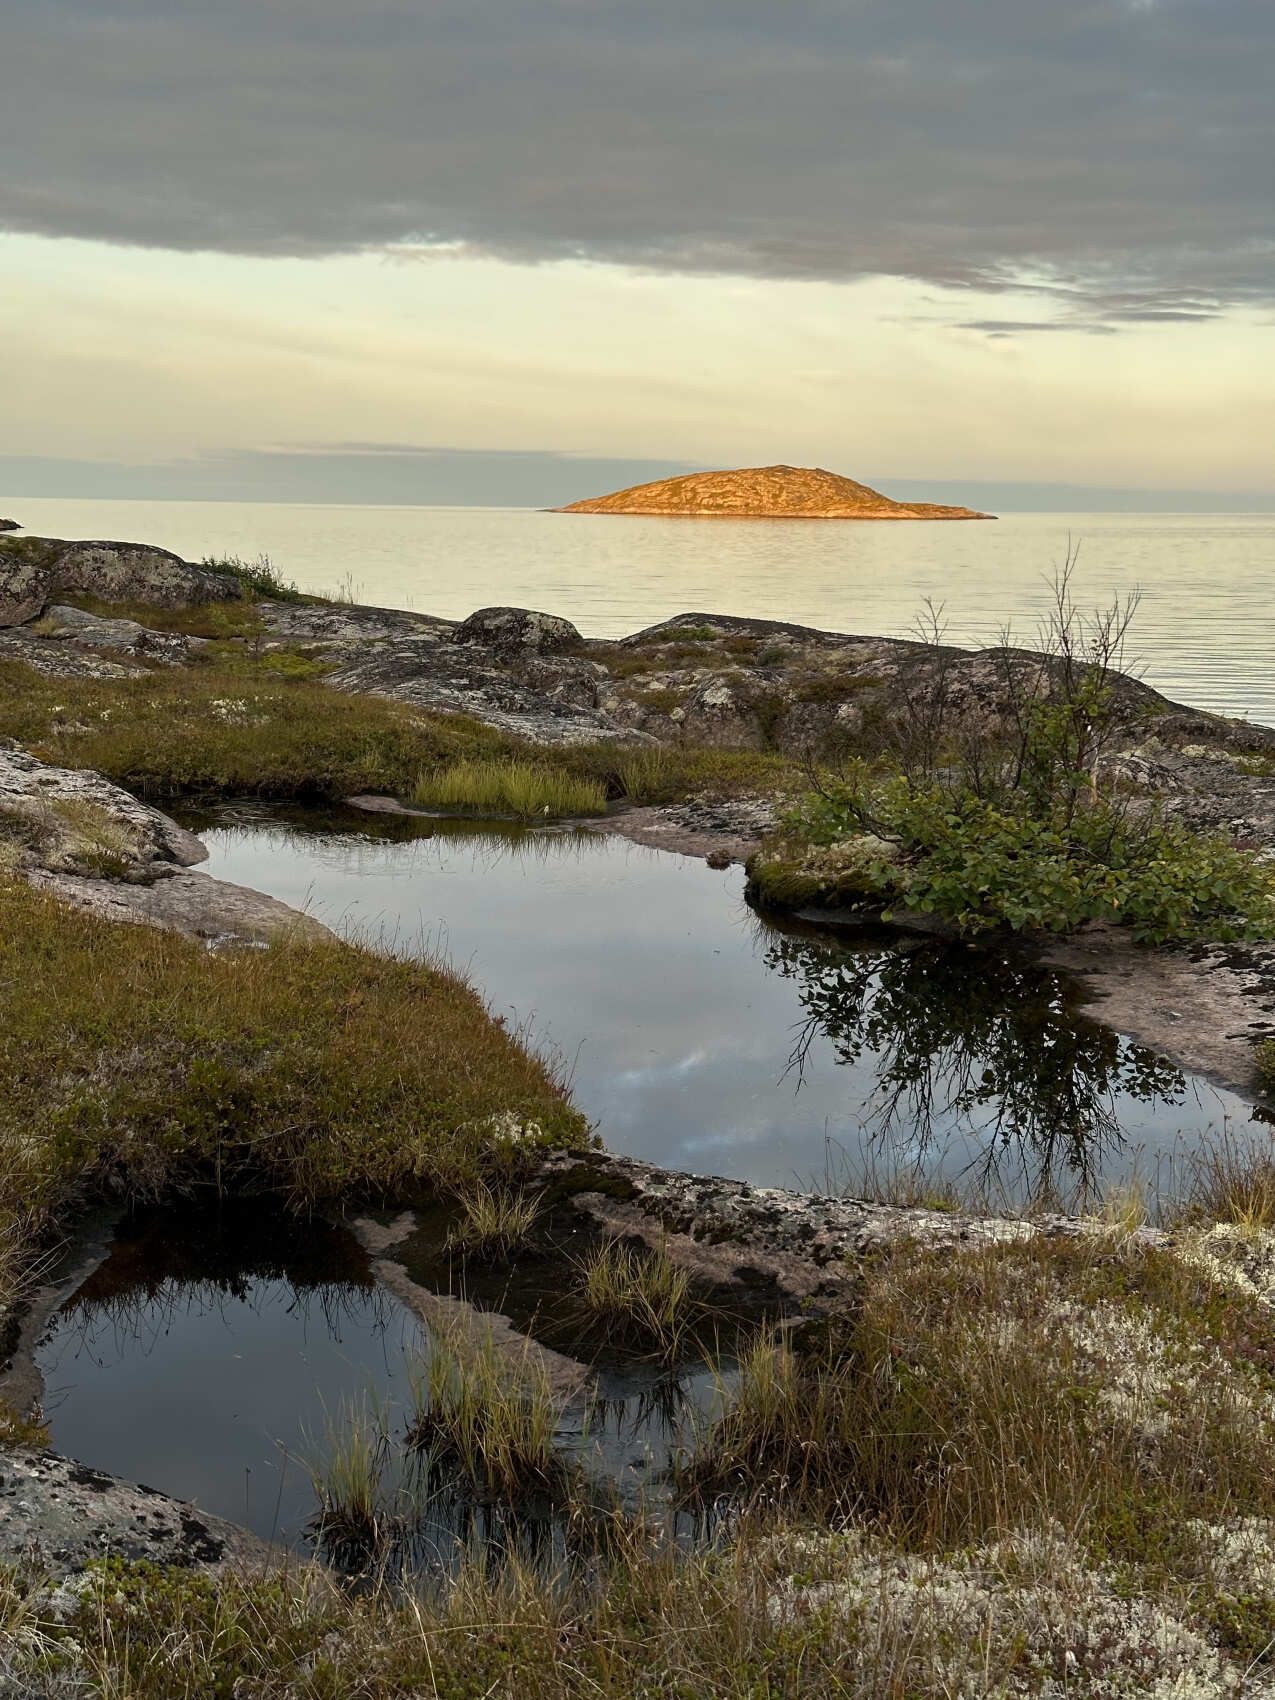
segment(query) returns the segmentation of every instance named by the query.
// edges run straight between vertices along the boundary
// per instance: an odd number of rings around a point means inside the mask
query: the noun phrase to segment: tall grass
[[[619,1242],[607,1242],[586,1255],[577,1266],[577,1292],[582,1308],[593,1321],[602,1323],[617,1334],[675,1353],[687,1326],[691,1307],[689,1274],[673,1262],[666,1249],[634,1248]]]
[[[388,1440],[384,1421],[366,1402],[343,1411],[336,1423],[329,1421],[322,1443],[316,1447],[310,1466],[312,1484],[319,1507],[312,1526],[318,1546],[343,1567],[364,1567],[372,1561],[390,1534],[384,1503],[383,1483],[388,1457]]]
[[[606,811],[606,790],[597,780],[565,773],[544,765],[512,760],[475,760],[462,762],[422,775],[413,787],[412,800],[421,806],[464,811],[478,815],[511,816],[523,820],[597,815]]]
[[[415,1411],[409,1430],[410,1447],[428,1455],[435,1469],[454,1475],[468,1492],[479,1499],[514,1506],[539,1493],[564,1494],[571,1475],[554,1449],[559,1410],[546,1371],[528,1348],[519,1360],[500,1350],[488,1335],[476,1340],[442,1332],[434,1335],[424,1369],[414,1389]]]

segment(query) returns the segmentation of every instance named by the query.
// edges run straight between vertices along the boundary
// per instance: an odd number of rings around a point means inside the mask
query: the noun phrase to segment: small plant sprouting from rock
[[[459,1196],[460,1218],[449,1231],[447,1246],[461,1254],[497,1259],[506,1258],[525,1244],[535,1225],[539,1214],[540,1194],[529,1194],[525,1190],[479,1181]]]

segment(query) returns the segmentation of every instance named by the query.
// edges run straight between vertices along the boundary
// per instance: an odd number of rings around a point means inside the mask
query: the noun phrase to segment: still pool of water
[[[955,1180],[1012,1204],[1048,1192],[1070,1206],[1136,1172],[1153,1185],[1172,1186],[1172,1166],[1205,1136],[1251,1129],[1250,1105],[1180,1072],[1076,1012],[1066,983],[1018,957],[909,939],[854,940],[759,918],[742,900],[743,874],[585,831],[530,832],[445,821],[365,825],[271,818],[246,807],[203,832],[212,873],[302,906],[336,929],[407,952],[439,953],[468,974],[492,1007],[570,1070],[573,1095],[610,1149],[670,1167],[777,1185],[849,1190],[902,1175]]]
[[[1073,541],[1081,546],[1074,587],[1081,606],[1101,605],[1140,586],[1144,597],[1133,630],[1129,659],[1152,686],[1193,705],[1275,724],[1275,596],[1275,514],[1007,514],[994,523],[705,522],[548,514],[519,509],[329,506],[258,503],[25,500],[9,497],[14,513],[31,532],[57,536],[130,538],[168,547],[187,557],[269,554],[278,569],[308,590],[326,592],[349,582],[361,600],[459,619],[491,603],[530,606],[566,616],[589,635],[620,636],[682,611],[704,611],[775,618],[864,635],[909,635],[925,598],[946,605],[952,642],[993,643],[1007,622],[1028,642],[1046,608],[1048,575]]]
[[[372,1442],[378,1512],[388,1537],[382,1557],[417,1569],[450,1565],[465,1543],[561,1542],[565,1527],[550,1503],[513,1508],[479,1499],[406,1444],[414,1415],[429,1403],[422,1390],[433,1343],[430,1330],[375,1280],[371,1264],[352,1234],[322,1220],[292,1216],[276,1203],[201,1198],[134,1211],[120,1220],[104,1259],[58,1309],[35,1347],[52,1441],[57,1450],[194,1503],[267,1539],[357,1569],[368,1554],[317,1534],[314,1470],[326,1471],[339,1438],[359,1431]],[[556,1441],[561,1456],[581,1463],[595,1491],[650,1510],[666,1506],[668,1466],[702,1425],[720,1412],[734,1372],[729,1352],[704,1356],[713,1334],[667,1364],[608,1345],[589,1344],[587,1377],[561,1410]],[[457,1296],[469,1291],[470,1273],[446,1253],[441,1239],[430,1253],[427,1290]],[[487,1309],[500,1309],[522,1270],[486,1270]],[[679,1513],[669,1525],[680,1538],[695,1538],[701,1520]],[[554,1264],[559,1313],[571,1271],[561,1255]],[[536,1311],[512,1305],[529,1336],[540,1334]],[[514,1337],[507,1374],[518,1376],[523,1348]],[[469,1340],[481,1340],[485,1323],[471,1314]],[[460,1328],[463,1306],[452,1306],[449,1325]]]

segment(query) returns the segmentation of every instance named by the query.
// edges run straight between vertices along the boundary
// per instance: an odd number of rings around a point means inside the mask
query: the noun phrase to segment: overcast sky
[[[0,493],[220,494],[305,499],[553,501],[672,469],[781,460],[825,465],[911,493],[1024,483],[1275,496],[1275,4],[1270,0],[638,0],[0,0]]]

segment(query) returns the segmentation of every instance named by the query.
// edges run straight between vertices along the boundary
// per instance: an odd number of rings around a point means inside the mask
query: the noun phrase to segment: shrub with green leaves
[[[1275,889],[1268,869],[1218,837],[1196,834],[1148,809],[1130,811],[1120,803],[1068,787],[1062,801],[1026,787],[993,799],[900,775],[879,778],[861,768],[825,785],[789,821],[796,841],[817,847],[866,845],[854,862],[858,891],[886,907],[936,916],[966,935],[1003,927],[1016,932],[1066,932],[1093,921],[1127,924],[1139,942],[1158,943],[1198,936],[1227,941],[1275,933]],[[771,874],[771,891],[782,875]],[[766,895],[765,863],[760,884]]]

